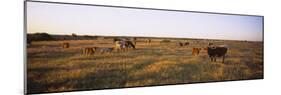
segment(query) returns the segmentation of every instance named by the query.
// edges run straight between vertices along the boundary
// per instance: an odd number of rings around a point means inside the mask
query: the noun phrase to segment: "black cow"
[[[223,59],[222,58],[222,63],[224,63],[224,59],[228,49],[226,46],[215,46],[211,47],[208,47],[207,50],[208,54],[211,59],[212,63],[213,61],[216,62],[216,58],[218,57],[222,57]]]

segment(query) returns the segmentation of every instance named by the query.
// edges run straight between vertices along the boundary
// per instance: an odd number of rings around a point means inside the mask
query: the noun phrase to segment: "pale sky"
[[[235,15],[213,14],[201,13],[187,12],[171,11],[151,10],[137,9],[125,8],[109,7],[93,6],[77,5],[61,4],[47,3],[31,2],[27,2],[27,32],[32,33],[43,32],[51,34],[65,34],[69,35],[73,33],[80,35],[93,35],[116,36],[137,36],[160,37],[167,37],[190,38],[222,39],[231,40],[241,40],[262,41],[263,33],[263,18],[260,16],[247,16]]]

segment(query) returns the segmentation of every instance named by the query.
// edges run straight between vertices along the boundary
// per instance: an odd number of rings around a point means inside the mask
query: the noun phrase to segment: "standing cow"
[[[189,44],[189,42],[179,42],[179,46],[188,46]]]
[[[83,52],[83,55],[89,56],[94,54],[96,51],[97,47],[86,47],[85,49],[84,47],[82,54]]]
[[[70,46],[68,42],[65,42],[62,44],[62,48],[69,48],[69,46]]]
[[[181,42],[179,42],[179,46],[183,46],[185,45]]]
[[[222,63],[224,63],[225,56],[227,52],[228,48],[224,45],[225,46],[216,46],[208,47],[207,50],[208,54],[211,59],[212,62],[216,62],[216,58],[218,57],[222,57]]]
[[[194,56],[199,55],[201,48],[193,48],[192,51],[192,55]]]

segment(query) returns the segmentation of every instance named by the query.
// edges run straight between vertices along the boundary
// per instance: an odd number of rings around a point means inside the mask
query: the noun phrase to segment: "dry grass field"
[[[100,47],[114,47],[113,39],[99,39],[95,40],[72,40],[50,41],[34,41],[31,45],[27,47],[27,85],[28,93],[57,92],[64,91],[96,89],[115,88],[126,87],[145,86],[171,84],[204,82],[233,80],[250,79],[256,79],[263,78],[263,42],[231,41],[212,41],[216,45],[224,44],[228,46],[225,62],[221,64],[221,57],[215,62],[211,62],[207,54],[207,50],[202,50],[198,56],[192,56],[192,48],[197,47],[202,48],[207,47],[207,42],[212,40],[188,40],[190,45],[181,47],[177,43],[184,40],[171,40],[171,42],[167,42],[161,43],[161,39],[152,39],[151,43],[139,40],[137,42],[135,50],[131,49],[121,52],[114,51],[110,53],[104,53],[98,52],[89,56],[82,55],[82,50],[86,47],[91,47],[95,46]],[[67,42],[70,44],[70,48],[62,48],[62,43]]]

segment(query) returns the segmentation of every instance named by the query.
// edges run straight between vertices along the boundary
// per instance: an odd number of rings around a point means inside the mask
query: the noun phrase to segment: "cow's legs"
[[[224,60],[225,56],[223,56],[222,59],[222,63],[224,63]]]
[[[214,58],[214,62],[216,62],[216,55]]]
[[[211,58],[211,62],[215,61],[214,60],[214,57],[213,56],[209,57]]]

